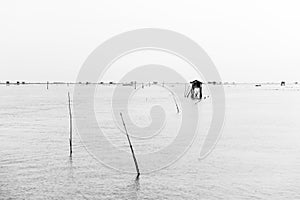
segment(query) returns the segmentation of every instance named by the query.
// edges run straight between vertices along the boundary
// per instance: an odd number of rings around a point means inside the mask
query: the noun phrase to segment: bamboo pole
[[[186,96],[188,99],[190,92],[191,94],[192,89],[192,87],[188,92]]]
[[[174,96],[174,95],[172,95],[177,109],[177,113],[181,112],[179,110],[179,108],[176,100]]]
[[[169,90],[169,91],[173,98],[174,102],[176,106],[177,112],[178,114],[180,112],[179,107],[176,100],[175,96],[173,92]]]
[[[137,177],[136,177],[137,179],[140,175],[138,164],[136,159],[132,145],[129,137],[125,123],[121,112],[120,114],[123,124],[126,134],[129,144],[133,158],[135,165],[137,173]]]
[[[187,99],[191,91],[191,89],[189,85],[186,89],[185,94],[185,96]]]
[[[49,82],[47,80],[47,91],[49,89],[48,84],[49,86]]]
[[[69,111],[70,126],[69,144],[70,146],[70,157],[72,157],[72,117],[71,108],[71,104],[70,95],[68,91],[68,101],[69,107],[68,105]]]

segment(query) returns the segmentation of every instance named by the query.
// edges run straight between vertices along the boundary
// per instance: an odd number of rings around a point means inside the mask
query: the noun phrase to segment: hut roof
[[[201,81],[195,80],[190,82],[192,84],[199,83],[203,83]]]

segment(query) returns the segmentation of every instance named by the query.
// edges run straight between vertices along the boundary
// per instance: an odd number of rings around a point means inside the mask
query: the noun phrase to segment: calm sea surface
[[[67,91],[73,92],[72,88],[65,85],[51,85],[48,91],[45,85],[30,85],[10,86],[0,85],[0,199],[279,199],[300,199],[300,87],[296,85],[289,85],[283,88],[278,85],[256,87],[249,85],[237,85],[225,86],[226,100],[226,118],[221,139],[212,153],[205,160],[198,160],[204,136],[200,134],[195,140],[191,147],[182,158],[168,168],[149,174],[142,174],[139,180],[135,180],[135,175],[119,172],[103,165],[89,154],[80,140],[78,133],[74,132],[73,141],[73,158],[69,158],[69,122],[67,98]],[[114,144],[124,149],[128,148],[127,141],[124,135],[120,137],[112,134],[116,129],[108,111],[108,99],[113,87],[103,86],[104,93],[99,101],[99,106],[95,105],[99,121],[105,121],[103,128],[107,130],[108,136]],[[153,145],[141,144],[134,142],[138,157],[141,151],[152,151],[163,146],[171,141],[172,134],[168,134]],[[132,109],[143,113],[143,105],[140,100],[144,102],[148,95],[142,94],[137,99]],[[147,102],[156,101],[165,102],[168,107],[168,96],[158,92],[157,97],[146,99]],[[211,114],[210,101],[209,99],[196,106],[202,106],[203,116]],[[203,125],[208,127],[210,122],[209,117],[204,117]],[[148,120],[142,118],[135,118],[142,123]],[[172,126],[165,131],[172,133]],[[108,155],[109,159],[117,159],[112,155]],[[149,94],[155,92],[155,90],[148,90]],[[170,114],[170,120],[176,120]]]

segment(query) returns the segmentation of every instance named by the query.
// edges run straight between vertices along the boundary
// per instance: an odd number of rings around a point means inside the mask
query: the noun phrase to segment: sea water
[[[147,174],[142,174],[137,181],[135,175],[117,171],[102,164],[89,153],[80,139],[80,133],[73,131],[73,157],[69,158],[69,118],[67,96],[67,91],[73,92],[73,85],[50,85],[48,91],[45,85],[0,85],[0,199],[279,199],[300,199],[300,103],[300,87],[296,85],[288,85],[284,87],[277,85],[264,85],[257,87],[252,84],[224,85],[226,100],[226,116],[221,138],[212,153],[205,159],[199,161],[201,146],[211,119],[211,102],[210,98],[195,105],[201,108],[202,115],[203,133],[198,136],[182,158],[165,169]],[[137,96],[133,103],[129,104],[132,120],[145,127],[151,120],[148,115],[149,105],[155,103],[162,104],[168,112],[167,117],[169,123],[158,140],[149,142],[139,142],[133,139],[133,143],[138,159],[142,154],[160,149],[171,142],[177,129],[175,125],[179,118],[172,97],[161,91],[144,87],[144,92]],[[130,153],[126,137],[118,133],[118,129],[111,116],[110,97],[115,86],[100,86],[104,92],[95,95],[95,112],[98,120],[112,144]],[[184,101],[184,86],[174,84],[169,87],[182,90],[182,96],[176,100]],[[113,161],[118,157],[106,154]],[[210,94],[206,90],[204,96]],[[80,87],[91,87],[84,85]]]

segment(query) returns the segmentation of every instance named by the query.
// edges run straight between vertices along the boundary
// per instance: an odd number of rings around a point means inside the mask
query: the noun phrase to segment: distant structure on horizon
[[[196,80],[189,82],[192,84],[191,93],[191,97],[192,99],[199,98],[197,99],[202,99],[202,84],[204,84],[200,81]]]

